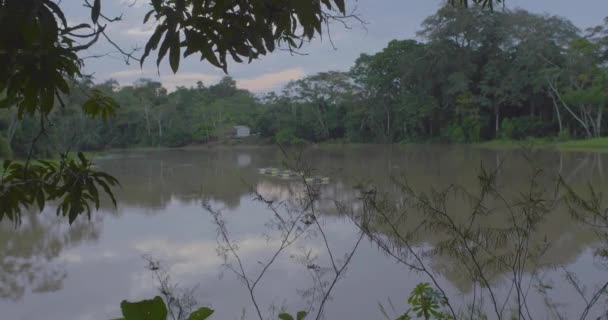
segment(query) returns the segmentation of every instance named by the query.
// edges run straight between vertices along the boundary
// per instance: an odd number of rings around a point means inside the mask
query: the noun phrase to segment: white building
[[[234,136],[237,138],[242,138],[249,137],[251,133],[250,132],[250,128],[246,126],[234,126]]]

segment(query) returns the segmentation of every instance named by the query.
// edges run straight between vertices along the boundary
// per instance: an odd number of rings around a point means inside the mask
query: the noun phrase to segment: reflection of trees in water
[[[73,225],[68,227],[65,220],[53,216],[51,212],[46,212],[42,214],[24,214],[22,223],[18,228],[5,221],[0,224],[0,298],[15,300],[21,299],[28,289],[35,293],[52,292],[61,289],[62,283],[67,275],[62,266],[55,261],[65,249],[76,246],[85,241],[95,241],[99,235],[98,224],[84,219],[77,219]]]
[[[202,196],[224,203],[228,208],[235,208],[239,206],[241,197],[249,192],[249,184],[253,182],[258,178],[256,168],[278,162],[278,151],[273,149],[260,149],[256,152],[252,152],[246,149],[241,150],[225,149],[215,149],[211,150],[147,152],[132,156],[128,156],[112,159],[100,160],[98,164],[121,181],[122,188],[118,195],[121,206],[134,206],[153,209],[162,209],[173,199],[186,201],[194,199],[198,199]]]
[[[472,190],[478,187],[477,174],[482,163],[489,170],[496,169],[501,162],[497,183],[503,188],[506,197],[516,196],[528,183],[527,169],[530,165],[520,151],[496,151],[456,146],[431,146],[417,147],[366,146],[309,148],[303,154],[304,161],[321,175],[331,177],[331,184],[322,187],[318,206],[321,213],[327,215],[337,215],[334,200],[356,204],[357,194],[353,187],[360,184],[376,186],[380,192],[388,192],[395,200],[401,197],[399,188],[391,180],[404,173],[410,185],[421,191],[427,191],[434,187],[442,187],[455,183]],[[300,194],[304,191],[298,182],[259,175],[256,169],[263,167],[281,167],[283,157],[279,151],[273,148],[221,149],[151,152],[142,153],[137,157],[128,157],[99,161],[103,167],[119,178],[123,187],[120,193],[121,205],[161,209],[172,199],[184,201],[198,199],[202,195],[214,201],[220,201],[230,208],[239,207],[242,196],[250,193],[250,186],[255,186],[258,192],[269,198],[283,200],[294,194]],[[551,151],[540,151],[532,154],[533,161],[547,172],[549,177],[560,175],[576,189],[584,188],[589,182],[601,188],[605,185],[602,162],[605,155],[586,153],[562,153]],[[547,262],[566,263],[574,261],[583,249],[591,244],[596,237],[573,223],[567,211],[557,207],[551,218],[543,222],[534,241],[542,241],[545,236],[554,243],[560,243],[559,247],[550,248],[545,257]],[[399,229],[407,233],[425,217],[421,212],[410,211],[407,222],[398,223]],[[420,244],[435,245],[444,240],[441,234],[427,233],[415,241]],[[450,201],[451,211],[465,216],[470,209],[464,201]],[[458,271],[444,268],[446,274],[453,282],[458,283]],[[493,216],[486,221],[487,225],[504,223]],[[436,256],[436,268],[450,264]],[[549,178],[540,182],[549,185],[555,182]],[[382,231],[384,226],[378,225],[378,229]]]
[[[119,196],[123,205],[157,209],[164,208],[171,199],[186,200],[203,196],[222,202],[233,208],[238,206],[242,196],[250,192],[250,186],[255,185],[260,181],[269,181],[285,187],[289,182],[258,175],[255,169],[263,167],[281,167],[283,158],[279,150],[272,148],[248,148],[238,149],[218,148],[218,149],[159,151],[120,154],[116,157],[97,161],[99,165],[120,179],[122,186]],[[501,170],[501,183],[511,186],[515,191],[525,182],[522,173],[527,164],[518,151],[501,152],[457,146],[430,146],[421,147],[377,146],[333,147],[309,148],[303,154],[304,160],[322,175],[331,177],[333,183],[343,183],[346,191],[356,184],[371,184],[387,191],[397,191],[391,182],[391,177],[405,173],[412,185],[426,189],[432,186],[444,185],[456,182],[464,186],[474,186],[477,181],[477,172],[481,163],[491,169],[501,162],[507,163]],[[606,155],[587,153],[564,153],[544,151],[534,154],[535,161],[539,162],[549,171],[562,174],[569,182],[580,185],[590,182],[603,183],[603,167],[602,162]]]
[[[604,183],[601,168],[602,155],[592,154],[563,154],[555,152],[541,152],[532,155],[532,160],[524,158],[519,152],[499,153],[459,148],[433,153],[432,148],[415,153],[378,154],[382,156],[360,160],[366,156],[328,152],[312,158],[320,168],[338,164],[342,166],[339,175],[332,176],[332,184],[321,188],[322,193],[318,201],[319,211],[325,214],[336,214],[335,200],[356,206],[358,194],[351,187],[360,182],[377,187],[379,192],[387,192],[392,201],[403,201],[403,191],[390,179],[398,177],[403,170],[410,185],[418,190],[427,191],[433,187],[441,189],[455,183],[474,191],[479,189],[478,172],[483,162],[485,168],[498,171],[497,182],[504,196],[514,203],[530,182],[530,161],[546,170],[547,174],[539,178],[539,183],[549,190],[555,188],[559,175],[563,175],[565,180],[577,190],[591,182],[601,189]],[[572,218],[568,209],[562,204],[553,208],[529,239],[531,248],[544,248],[545,243],[550,243],[536,263],[545,266],[566,265],[574,262],[585,249],[597,242],[598,237],[586,227],[575,222]],[[406,216],[400,218],[395,225],[400,234],[415,235],[411,244],[434,248],[448,240],[448,235],[438,232],[415,233],[416,229],[427,218],[423,210],[411,207]],[[467,292],[472,289],[472,282],[465,269],[459,268],[453,257],[438,254],[429,256],[433,269],[438,271],[461,291]],[[280,180],[258,182],[258,191],[271,199],[283,201],[296,194],[304,192],[303,187],[296,182],[287,183]],[[446,204],[458,223],[463,223],[473,209],[467,198],[450,198]],[[489,229],[502,227],[509,224],[507,210],[498,211],[494,215],[480,218],[479,225]],[[390,236],[392,232],[387,224],[380,223],[373,226],[379,233]],[[500,207],[502,201],[495,199],[485,204],[489,207]],[[513,247],[505,246],[499,251],[502,256],[508,256]],[[532,271],[536,265],[526,264],[526,271]],[[492,279],[499,279],[502,272],[491,274]],[[393,241],[397,246],[399,241]]]

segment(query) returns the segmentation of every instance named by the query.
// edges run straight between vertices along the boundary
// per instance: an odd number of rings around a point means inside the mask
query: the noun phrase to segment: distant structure
[[[249,127],[240,125],[238,126],[234,126],[234,137],[237,138],[245,138],[250,136],[251,135],[251,131]]]

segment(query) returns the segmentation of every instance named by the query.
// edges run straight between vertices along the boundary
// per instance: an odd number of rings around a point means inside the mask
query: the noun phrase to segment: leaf
[[[60,7],[55,3],[51,1],[46,1],[45,4],[50,9],[54,12],[61,21],[63,25],[64,28],[67,28],[67,19],[66,19],[64,14]]]
[[[157,62],[157,66],[160,66],[160,64],[167,53],[167,52],[171,46],[171,41],[174,35],[172,34],[177,31],[167,31],[167,33],[164,39],[161,44],[160,49],[159,48],[156,64]]]
[[[170,58],[170,64],[171,68],[174,73],[178,73],[177,72],[179,68],[180,58],[180,39],[179,34],[177,31],[172,38],[171,42],[170,55],[169,60]]]
[[[92,7],[91,14],[91,18],[94,24],[95,22],[95,25],[98,21],[100,15],[101,5],[100,0],[94,0],[94,3]]]
[[[144,53],[141,58],[140,65],[142,67],[145,60],[149,55],[151,51],[156,49],[157,48],[160,41],[160,40],[167,29],[167,25],[159,25],[155,30],[152,36],[151,36],[144,49]]]
[[[150,10],[145,16],[143,22],[144,24],[148,22],[151,16],[155,11],[154,10]]]
[[[343,14],[345,14],[346,11],[345,6],[345,1],[343,0],[334,0],[337,6],[339,11]]]
[[[301,320],[305,319],[306,315],[307,317],[307,312],[303,311],[301,311],[297,313],[297,320]]]
[[[132,303],[125,300],[121,304],[121,309],[125,320],[166,320],[167,316],[167,309],[165,304],[161,297],[157,296],[151,300],[145,300],[137,302]]]
[[[291,315],[286,313],[279,314],[279,319],[284,320],[294,320],[292,316]]]
[[[214,312],[215,311],[206,307],[203,307],[195,311],[189,316],[188,320],[204,320],[211,316]]]
[[[40,211],[42,212],[44,210],[45,202],[45,195],[43,190],[41,189],[39,189],[36,194],[36,201]]]

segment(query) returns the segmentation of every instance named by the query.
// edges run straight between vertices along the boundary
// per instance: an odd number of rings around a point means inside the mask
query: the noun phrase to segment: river
[[[170,276],[170,280],[181,288],[193,288],[192,296],[200,304],[217,310],[212,319],[256,319],[247,287],[224,263],[235,267],[235,261],[229,252],[227,262],[218,247],[218,227],[203,202],[220,211],[231,240],[238,244],[238,252],[248,276],[256,276],[281,244],[276,229],[276,216],[258,196],[293,209],[295,197],[303,192],[302,182],[283,171],[285,154],[275,147],[223,147],[185,150],[129,151],[111,153],[96,160],[96,164],[119,179],[118,206],[115,210],[107,201],[91,218],[81,217],[70,227],[65,219],[55,217],[53,207],[43,213],[24,214],[22,224],[16,227],[4,220],[0,225],[0,318],[15,320],[113,319],[120,316],[120,303],[123,299],[136,300],[156,296],[158,285],[143,256],[158,259]],[[541,168],[550,177],[559,175],[576,190],[584,191],[589,183],[599,191],[608,187],[608,155],[589,153],[562,153],[555,151],[533,151],[526,157],[523,150],[498,151],[462,146],[346,146],[311,147],[303,151],[287,150],[290,156],[298,155],[318,179],[309,182],[319,185],[318,219],[339,267],[356,242],[360,231],[347,211],[358,210],[356,186],[365,186],[398,198],[400,190],[393,181],[397,177],[406,177],[410,186],[425,192],[455,184],[475,190],[479,186],[478,175],[482,167],[492,171],[499,167],[497,181],[510,197],[527,191],[532,165]],[[584,309],[583,300],[567,279],[564,269],[573,273],[585,294],[590,295],[595,287],[608,278],[607,262],[596,254],[603,244],[595,233],[572,219],[563,207],[543,221],[532,240],[550,243],[542,257],[543,265],[533,276],[542,281],[545,294],[538,293],[538,283],[531,285],[528,309],[539,319],[555,319],[557,311],[565,319],[578,318]],[[399,263],[368,237],[364,237],[325,305],[326,319],[384,319],[380,303],[391,316],[407,310],[406,297],[417,283],[430,281],[424,273],[413,271]],[[320,232],[309,232],[285,249],[268,270],[255,289],[255,295],[262,314],[269,316],[281,310],[295,312],[319,303],[321,295],[314,274],[331,279],[333,270]],[[423,257],[454,303],[462,309],[478,289],[448,257],[428,254]],[[444,234],[426,231],[413,240],[415,248],[431,248],[441,241]],[[508,293],[509,275],[496,273],[490,280],[498,296]],[[470,214],[466,201],[453,201],[449,209],[457,216]],[[606,313],[606,296],[591,312],[596,317]],[[414,214],[397,228],[407,229],[423,218]],[[553,179],[540,179],[548,191],[553,187]],[[547,295],[557,307],[552,311],[546,306]],[[489,218],[486,223],[504,224],[502,219]],[[349,210],[336,206],[336,202],[353,205]],[[386,241],[392,236],[385,230]]]

